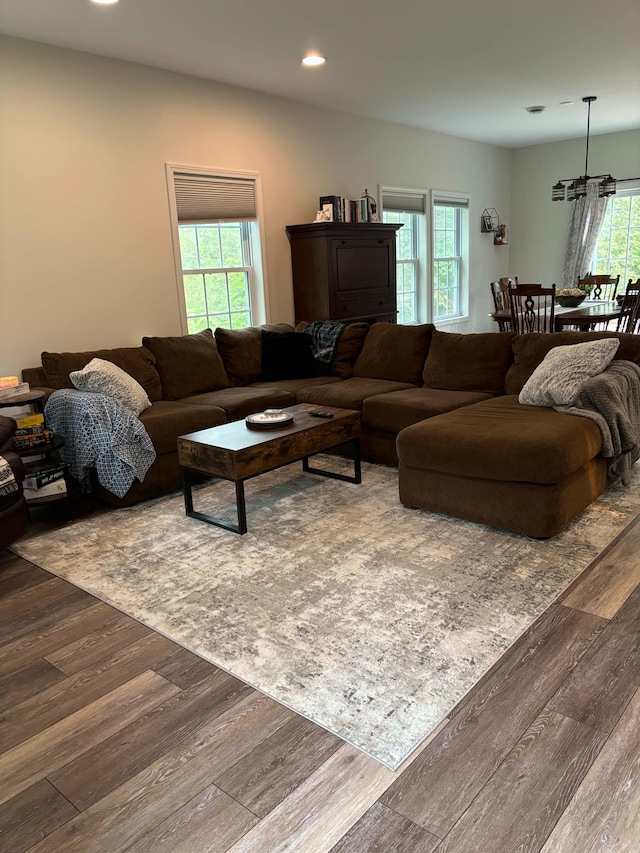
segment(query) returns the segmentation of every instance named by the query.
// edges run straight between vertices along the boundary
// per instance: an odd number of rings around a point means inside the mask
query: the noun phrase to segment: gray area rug
[[[395,770],[494,662],[640,510],[640,472],[635,465],[632,487],[613,486],[556,539],[540,541],[400,506],[397,495],[397,470],[364,464],[362,486],[304,474],[294,465],[247,482],[248,533],[242,537],[185,516],[180,494],[78,522],[13,547],[18,554],[108,602],[322,726]],[[195,508],[234,519],[233,485],[218,481],[195,492]],[[342,464],[323,457],[320,464]]]

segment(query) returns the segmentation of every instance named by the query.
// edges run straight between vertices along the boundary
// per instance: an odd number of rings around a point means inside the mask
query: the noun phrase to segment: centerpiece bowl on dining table
[[[576,307],[580,305],[586,298],[586,294],[582,293],[581,295],[556,295],[556,303],[562,307]]]

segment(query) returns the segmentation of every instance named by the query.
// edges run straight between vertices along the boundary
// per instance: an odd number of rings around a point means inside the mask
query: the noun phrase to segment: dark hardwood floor
[[[203,853],[207,851],[333,853],[506,853],[510,851],[541,851],[545,853],[638,852],[640,841],[640,518],[600,555],[567,592],[511,648],[460,703],[432,737],[399,771],[393,772],[327,732],[100,601],[10,553],[0,553],[0,852],[5,853]]]

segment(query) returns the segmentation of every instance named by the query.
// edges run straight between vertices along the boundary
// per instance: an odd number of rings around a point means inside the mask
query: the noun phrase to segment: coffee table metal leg
[[[357,438],[352,441],[354,448],[354,475],[352,476],[332,472],[309,466],[309,457],[307,456],[302,458],[303,471],[347,482],[360,484],[362,480],[361,475],[361,467],[360,440]]]
[[[183,491],[186,515],[239,534],[241,535],[247,532],[246,510],[244,490],[244,481],[235,481],[236,501],[236,505],[238,520],[238,524],[233,523],[198,511],[193,509],[193,498],[191,478],[191,470],[187,468],[183,467]]]

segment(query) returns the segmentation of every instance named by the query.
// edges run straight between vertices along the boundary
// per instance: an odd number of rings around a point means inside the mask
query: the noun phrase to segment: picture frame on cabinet
[[[341,222],[341,197],[336,195],[329,195],[327,196],[323,196],[319,198],[319,210],[320,208],[324,213],[330,205],[331,217],[330,221]]]

